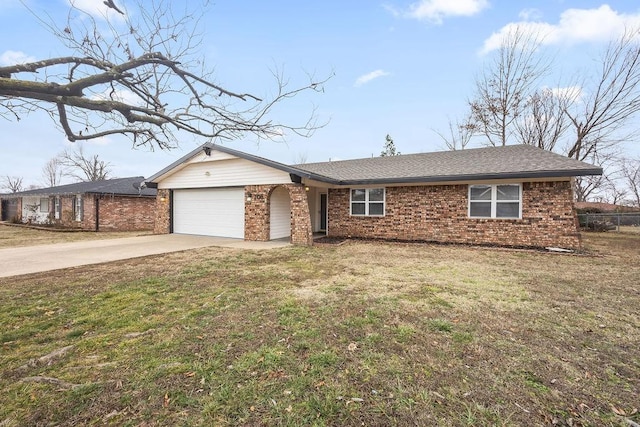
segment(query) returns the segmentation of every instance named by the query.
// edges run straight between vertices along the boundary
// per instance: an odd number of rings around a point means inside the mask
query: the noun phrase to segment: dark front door
[[[2,212],[2,216],[0,220],[5,221],[12,221],[16,219],[18,214],[17,210],[18,200],[16,199],[5,199],[7,200],[2,200],[2,204],[1,208]]]
[[[326,193],[322,193],[321,195],[320,193],[320,231],[325,231],[326,233],[327,227],[327,195]]]

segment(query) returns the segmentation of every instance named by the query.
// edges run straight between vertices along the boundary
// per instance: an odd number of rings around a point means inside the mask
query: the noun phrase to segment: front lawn
[[[619,233],[583,234],[590,256],[454,246],[356,242],[307,248],[288,248],[258,252],[210,248],[0,280],[0,425],[146,425],[290,425],[294,426],[481,425],[596,425],[627,426],[640,422],[640,235]]]
[[[37,229],[19,225],[9,224],[0,224],[0,249],[14,247],[73,242],[88,240],[111,239],[115,238],[132,237],[142,235],[151,234],[151,231],[119,232],[102,232],[84,231],[53,229]]]

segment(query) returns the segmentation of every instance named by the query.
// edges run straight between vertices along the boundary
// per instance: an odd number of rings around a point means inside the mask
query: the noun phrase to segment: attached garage
[[[222,188],[182,189],[173,191],[173,233],[204,235],[244,239],[244,187],[226,187]]]
[[[144,184],[158,190],[156,220],[154,231],[158,233],[176,233],[236,238],[251,241],[267,241],[277,239],[287,239],[294,244],[311,245],[313,237],[308,199],[309,187],[302,184],[302,170],[273,161],[210,143],[206,143],[149,178]]]

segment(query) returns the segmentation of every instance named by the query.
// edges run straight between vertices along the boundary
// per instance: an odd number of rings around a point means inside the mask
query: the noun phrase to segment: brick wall
[[[523,183],[522,206],[522,219],[482,219],[468,218],[468,185],[407,186],[386,188],[386,213],[384,217],[366,217],[350,216],[350,202],[349,189],[330,189],[328,199],[328,235],[338,237],[353,237],[427,241],[510,246],[539,247],[554,246],[575,249],[580,248],[580,236],[573,204],[572,188],[570,181]]]
[[[53,219],[53,222],[57,224],[65,227],[74,228],[78,228],[82,227],[82,224],[76,221],[75,222],[74,209],[74,196],[60,196],[60,219]],[[50,198],[50,208],[51,212],[53,212],[55,205],[53,198]],[[53,214],[50,217],[55,218]]]
[[[281,186],[287,189],[289,193],[291,206],[291,243],[297,245],[312,245],[312,230],[307,195],[304,186],[297,184],[286,184],[282,185],[267,185],[245,186],[245,240],[254,241],[268,241],[270,237],[270,196],[274,189]],[[250,197],[251,200],[246,200]]]
[[[98,218],[100,231],[129,231],[154,230],[156,208],[155,210],[156,199],[152,197],[129,197],[119,196],[115,197],[107,196],[102,196],[98,199],[99,213]],[[85,205],[85,214],[95,225],[95,219],[93,213],[96,209],[94,204],[91,216],[86,215],[88,213]]]
[[[138,231],[154,229],[156,211],[155,206],[155,199],[151,197],[123,196],[99,196],[87,194],[82,196],[83,202],[82,209],[83,213],[81,221],[76,221],[74,211],[74,196],[70,195],[60,196],[60,217],[55,220],[55,206],[54,197],[50,197],[50,217],[53,223],[63,227],[74,228],[79,228],[90,231],[96,231],[96,197],[99,197],[98,204],[99,210],[98,215],[99,231]]]
[[[157,192],[155,207],[156,216],[155,214],[154,234],[166,234],[170,233],[171,227],[171,213],[170,190],[166,189],[159,189]]]

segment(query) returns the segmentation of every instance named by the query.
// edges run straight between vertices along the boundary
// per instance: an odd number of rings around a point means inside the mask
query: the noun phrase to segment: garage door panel
[[[222,237],[244,238],[244,188],[221,188],[211,189],[174,190],[173,197],[173,233],[208,235]]]

